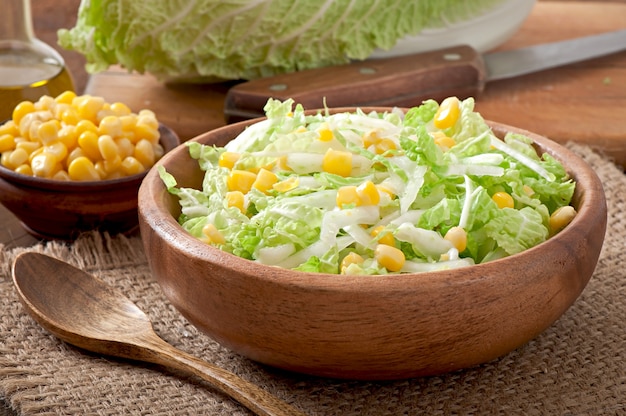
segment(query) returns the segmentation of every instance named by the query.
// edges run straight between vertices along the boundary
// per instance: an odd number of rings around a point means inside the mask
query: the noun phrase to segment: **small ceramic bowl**
[[[137,192],[146,172],[123,178],[111,180],[81,182],[75,181],[59,181],[22,175],[0,165],[0,202],[19,219],[24,228],[37,238],[50,239],[73,240],[81,233],[92,230],[98,230],[113,233],[127,233],[137,228],[138,221],[137,212]],[[166,153],[180,144],[179,138],[174,131],[162,125],[158,128],[161,134],[160,142]]]
[[[397,379],[436,374],[473,366],[495,359],[523,345],[546,329],[568,309],[584,289],[594,271],[605,236],[607,209],[602,186],[596,174],[582,159],[564,147],[538,135],[497,123],[489,123],[500,138],[508,131],[523,133],[533,138],[540,153],[547,152],[562,162],[577,185],[573,202],[578,214],[564,230],[540,245],[509,257],[465,268],[427,273],[386,276],[354,276],[305,273],[264,265],[237,257],[201,242],[182,229],[177,222],[180,209],[177,198],[168,193],[154,168],[148,173],[139,191],[140,229],[151,269],[169,300],[192,324],[226,347],[253,360],[287,370],[325,377],[368,380]],[[180,146],[159,161],[184,187],[200,187],[203,175],[196,161],[189,157],[187,146]],[[253,120],[220,128],[193,139],[202,143],[222,146],[251,124]]]

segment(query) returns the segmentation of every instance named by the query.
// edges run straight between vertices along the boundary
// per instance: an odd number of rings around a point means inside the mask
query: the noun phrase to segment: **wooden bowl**
[[[602,185],[593,170],[580,158],[562,146],[538,135],[497,123],[489,123],[500,138],[508,131],[523,133],[533,138],[539,151],[549,153],[562,162],[578,185],[572,203],[579,213],[563,231],[540,245],[504,259],[460,269],[428,273],[387,276],[355,276],[318,274],[292,271],[245,260],[200,242],[182,229],[176,221],[181,209],[176,198],[167,192],[155,169],[148,173],[139,191],[140,230],[151,269],[169,300],[190,322],[219,343],[255,361],[288,370],[325,377],[368,380],[397,379],[436,374],[477,365],[494,359],[523,345],[546,329],[568,309],[586,286],[596,266],[605,234],[607,211]],[[184,145],[159,161],[185,187],[200,187],[202,173]],[[224,145],[255,120],[222,127],[193,139],[206,144]]]
[[[137,195],[140,184],[147,172],[123,178],[112,180],[80,182],[76,181],[59,181],[22,175],[0,165],[0,202],[18,218],[27,231],[38,238],[47,239],[73,240],[82,232],[96,229],[112,233],[125,233],[137,228],[138,221],[137,210]],[[173,130],[161,125],[159,129],[161,134],[160,142],[166,153],[180,144],[179,138]]]

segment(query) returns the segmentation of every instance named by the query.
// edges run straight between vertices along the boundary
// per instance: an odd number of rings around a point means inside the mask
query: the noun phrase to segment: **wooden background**
[[[77,53],[60,48],[57,44],[57,37],[56,33],[59,28],[72,28],[75,23],[80,0],[31,0],[35,33],[40,39],[56,48],[64,58],[69,69],[74,77],[75,83],[78,91],[82,92],[86,87],[88,79],[88,75],[84,68],[85,60],[83,56]],[[604,2],[622,3],[626,4],[626,0],[605,0]],[[570,0],[560,0],[565,8]],[[590,3],[597,2],[596,0],[585,0]]]

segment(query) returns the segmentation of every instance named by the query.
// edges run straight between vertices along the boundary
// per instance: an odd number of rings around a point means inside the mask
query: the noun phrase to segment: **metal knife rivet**
[[[457,61],[461,59],[461,55],[457,53],[448,53],[443,55],[443,59],[447,61]]]
[[[374,74],[377,72],[376,69],[367,67],[361,67],[363,68],[359,68],[359,73],[366,75],[369,75]]]
[[[282,84],[274,84],[269,86],[269,89],[272,91],[283,91],[287,89],[288,88],[287,84]]]

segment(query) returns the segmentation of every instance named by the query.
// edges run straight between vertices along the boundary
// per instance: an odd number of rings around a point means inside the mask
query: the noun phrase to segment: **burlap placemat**
[[[264,388],[311,415],[481,415],[485,414],[562,415],[626,415],[626,178],[620,169],[588,148],[569,145],[596,169],[605,187],[609,210],[607,238],[594,276],[577,302],[549,329],[525,346],[497,360],[474,368],[439,376],[389,382],[362,382],[319,379],[266,368],[234,354],[196,331],[165,299],[150,274],[139,239],[92,234],[85,236],[70,247],[55,243],[27,249],[57,256],[91,272],[121,289],[150,316],[158,333],[173,345],[234,372]],[[10,267],[15,256],[24,248],[0,253],[0,394],[18,414],[99,415],[184,415],[249,414],[245,409],[200,381],[173,373],[159,367],[88,354],[57,340],[42,329],[25,313],[17,299],[10,280]]]

